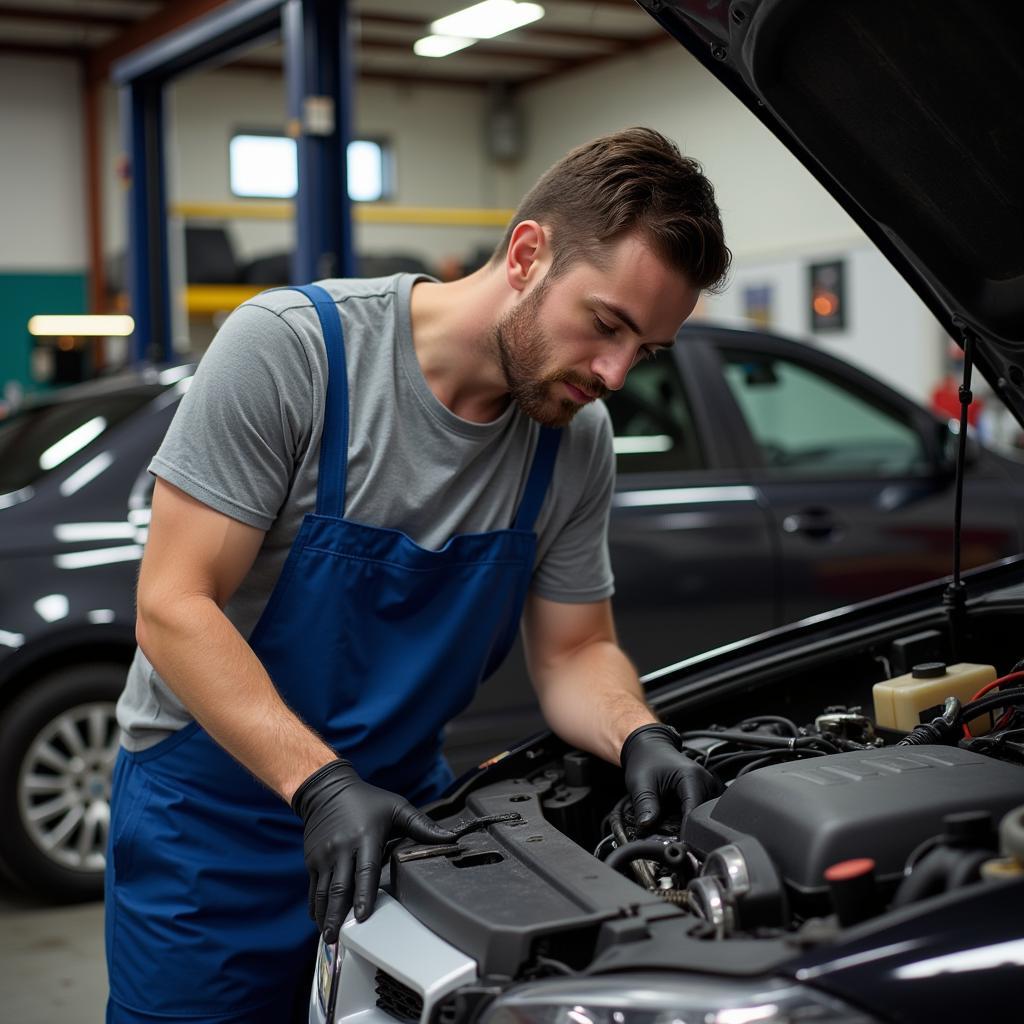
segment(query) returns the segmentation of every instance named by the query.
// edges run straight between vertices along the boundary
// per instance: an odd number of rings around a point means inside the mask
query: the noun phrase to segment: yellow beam
[[[187,310],[190,315],[209,315],[220,312],[228,312],[272,285],[252,285],[248,284],[238,285],[226,284],[228,285],[189,285],[183,290]]]
[[[505,227],[513,216],[515,210],[495,208],[429,207],[373,205],[354,205],[353,217],[359,223],[450,226],[465,227]],[[178,202],[170,206],[170,214],[186,219],[209,219],[226,220],[235,219],[288,220],[294,216],[293,204],[289,202],[266,201],[256,202],[239,201],[222,203],[204,202]]]

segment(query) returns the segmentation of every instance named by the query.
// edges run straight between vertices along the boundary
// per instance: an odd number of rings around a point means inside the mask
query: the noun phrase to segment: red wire
[[[977,700],[993,689],[1015,680],[1024,679],[1024,671],[1012,672],[987,684],[977,691],[971,698],[971,702]],[[971,732],[966,722],[963,726],[964,737],[968,739],[974,738]]]

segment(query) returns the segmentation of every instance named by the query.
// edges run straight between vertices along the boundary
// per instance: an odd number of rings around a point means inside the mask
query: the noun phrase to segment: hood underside
[[[1024,48],[1024,6],[1011,2],[884,0],[639,0],[642,6],[755,113],[784,142],[853,217],[915,289],[951,335],[963,344],[965,330],[977,338],[974,355],[979,368],[1021,420],[1024,409]]]

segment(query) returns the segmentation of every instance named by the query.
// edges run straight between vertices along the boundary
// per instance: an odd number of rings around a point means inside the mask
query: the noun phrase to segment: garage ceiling
[[[482,87],[497,82],[513,86],[534,83],[658,43],[668,38],[633,0],[541,0],[546,15],[537,22],[443,58],[419,57],[412,52],[413,42],[429,33],[429,22],[469,5],[468,0],[354,0],[349,7],[353,11],[357,69],[360,78],[396,82],[433,82]],[[0,53],[73,56],[87,60],[94,69],[219,4],[213,0],[0,0]],[[274,70],[280,66],[280,45],[268,44],[249,52],[233,66]]]

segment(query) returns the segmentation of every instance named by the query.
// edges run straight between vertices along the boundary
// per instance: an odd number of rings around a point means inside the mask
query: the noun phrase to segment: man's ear
[[[505,270],[507,282],[511,288],[520,292],[544,276],[550,263],[551,255],[547,228],[536,221],[526,220],[516,224],[511,235],[505,259]]]

